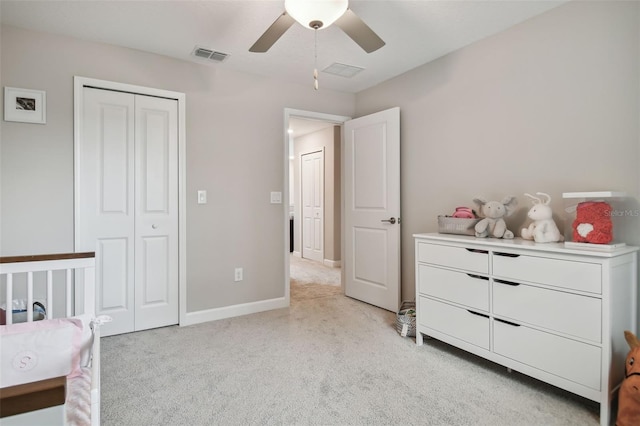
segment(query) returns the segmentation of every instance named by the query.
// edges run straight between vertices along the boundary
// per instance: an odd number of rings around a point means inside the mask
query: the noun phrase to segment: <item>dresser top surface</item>
[[[497,248],[503,248],[524,249],[533,251],[548,252],[553,252],[605,258],[620,256],[629,253],[635,252],[640,248],[633,246],[626,245],[610,249],[604,247],[592,247],[597,245],[574,247],[576,246],[568,247],[563,242],[555,243],[538,243],[520,238],[508,239],[486,238],[479,238],[474,236],[450,234],[430,233],[419,233],[412,236],[417,240],[422,240],[436,242],[443,242],[469,244],[481,245],[488,249]]]

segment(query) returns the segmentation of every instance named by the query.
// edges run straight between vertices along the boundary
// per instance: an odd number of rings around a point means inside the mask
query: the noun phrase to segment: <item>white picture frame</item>
[[[41,90],[23,89],[4,86],[4,120],[7,121],[42,124],[46,124],[46,92]]]

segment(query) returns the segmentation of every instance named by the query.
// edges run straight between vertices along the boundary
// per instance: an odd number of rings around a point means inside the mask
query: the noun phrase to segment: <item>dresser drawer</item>
[[[601,265],[599,264],[532,256],[520,255],[514,257],[502,255],[501,252],[494,252],[492,257],[493,263],[493,275],[507,280],[526,281],[576,290],[600,294],[602,289],[601,276]]]
[[[418,268],[419,293],[446,300],[488,312],[489,310],[489,278],[485,276],[476,275],[468,273],[449,270],[420,264]]]
[[[599,347],[579,342],[529,328],[525,326],[514,326],[494,320],[494,352],[522,363],[599,391],[601,387],[601,351]]]
[[[417,256],[418,262],[428,263],[487,274],[488,272],[488,252],[484,250],[477,250],[460,247],[423,243],[418,243]]]
[[[424,297],[420,297],[420,302],[418,314],[418,320],[421,325],[430,328],[485,349],[489,350],[490,329],[488,316],[475,314],[465,309],[456,307],[448,304]]]
[[[601,342],[601,302],[599,298],[584,296],[522,284],[506,283],[494,278],[493,287],[493,311],[495,315],[502,316],[562,333],[597,342]]]

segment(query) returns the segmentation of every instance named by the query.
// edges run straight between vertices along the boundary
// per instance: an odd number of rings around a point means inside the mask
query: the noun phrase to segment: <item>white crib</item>
[[[89,425],[98,426],[100,422],[100,340],[99,325],[111,319],[107,317],[95,318],[95,253],[89,252],[31,256],[0,257],[0,286],[4,286],[5,318],[1,318],[7,325],[0,325],[0,347],[3,369],[0,385],[0,397],[2,405],[0,424],[5,425]],[[45,308],[45,319],[34,322],[34,301],[40,301]],[[14,300],[20,300],[26,308],[26,313],[13,314]],[[74,369],[57,377],[45,377],[51,371],[66,371],[68,363]],[[53,397],[53,387],[59,387],[62,382],[62,401]],[[23,370],[19,370],[32,355],[35,362]],[[70,346],[60,336],[69,338]],[[45,345],[45,349],[36,345]]]

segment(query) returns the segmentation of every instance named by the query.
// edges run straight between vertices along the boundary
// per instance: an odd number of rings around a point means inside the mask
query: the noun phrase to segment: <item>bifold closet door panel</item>
[[[135,118],[134,95],[91,88],[83,88],[83,117],[80,129],[80,144],[76,148],[77,173],[76,204],[76,228],[78,244],[77,251],[96,251],[96,312],[111,316],[114,321],[103,326],[102,335],[120,334],[134,330],[134,277],[135,193],[134,182],[131,178],[135,166],[134,162]]]
[[[135,329],[140,330],[170,325],[178,323],[178,146],[177,101],[168,99],[137,95],[135,99],[136,138],[135,159],[136,202],[135,209],[135,251],[136,255],[135,292]]]

